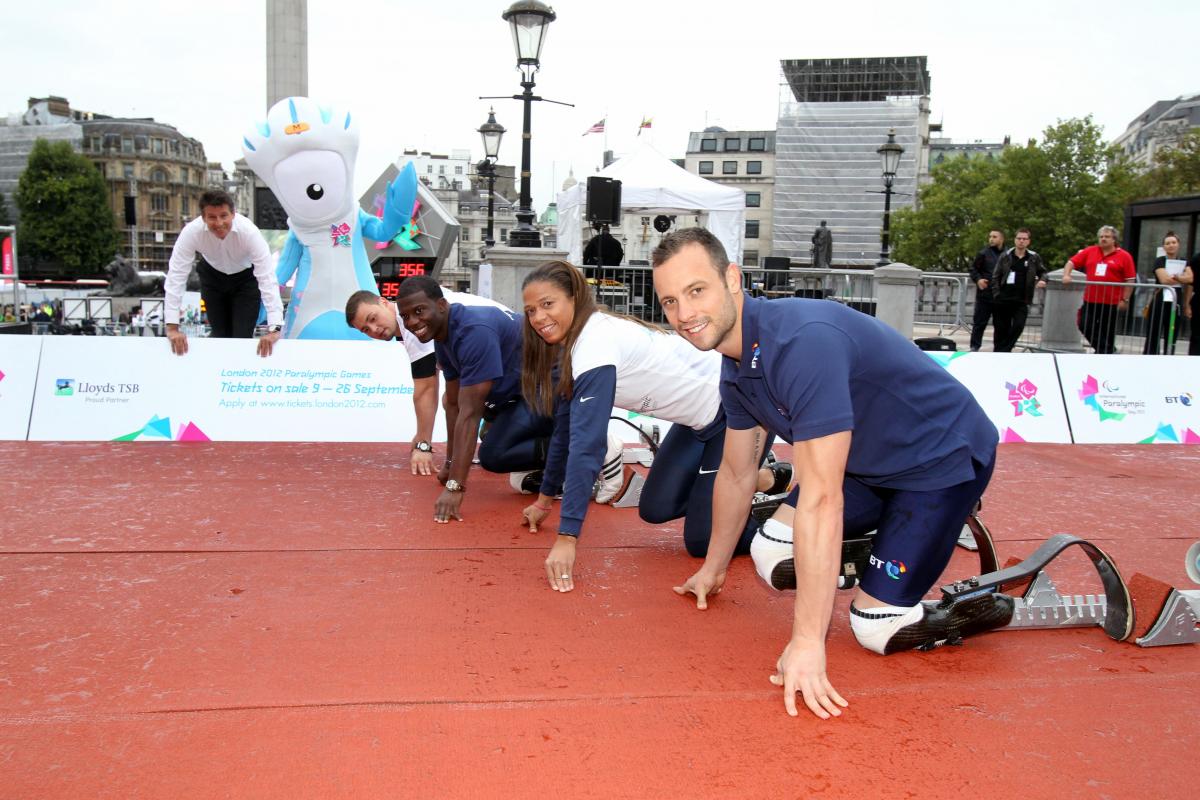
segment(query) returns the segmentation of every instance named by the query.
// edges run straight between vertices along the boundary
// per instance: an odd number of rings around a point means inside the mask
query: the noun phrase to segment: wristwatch
[[[283,328],[282,324],[278,324],[268,327],[268,333],[281,333]]]
[[[461,492],[465,491],[465,486],[454,479],[448,479],[445,484],[446,491],[453,492]]]
[[[432,454],[433,450],[432,445],[427,441],[422,440],[417,442],[412,446],[414,450]]]

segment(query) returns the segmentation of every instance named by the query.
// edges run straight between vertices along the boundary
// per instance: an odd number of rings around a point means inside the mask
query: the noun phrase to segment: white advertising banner
[[[1071,432],[1061,393],[1053,355],[968,352],[929,352],[928,354],[968,389],[997,428],[999,441],[1003,443],[1032,442],[1071,443]]]
[[[1200,444],[1200,359],[1164,356],[1116,355],[1059,355],[1057,361],[1075,442],[1080,443],[1135,443]]]
[[[410,441],[416,432],[408,355],[400,343],[281,340],[270,358],[258,357],[254,340],[190,338],[187,355],[173,356],[165,337],[45,337],[29,433],[29,440],[204,441]],[[441,419],[435,438],[446,438]]]
[[[28,429],[41,348],[44,337],[24,335],[2,335],[0,339],[0,440],[25,440]]]

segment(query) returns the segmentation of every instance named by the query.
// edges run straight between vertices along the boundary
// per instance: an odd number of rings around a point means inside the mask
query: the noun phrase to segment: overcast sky
[[[1032,138],[1058,119],[1092,114],[1112,139],[1153,101],[1200,92],[1200,3],[1195,0],[1013,0],[1003,3],[736,0],[684,3],[619,0],[557,0],[535,92],[576,106],[535,103],[533,118],[533,201],[540,212],[572,168],[581,179],[600,164],[605,137],[581,133],[607,116],[607,145],[619,153],[633,146],[642,115],[653,117],[652,144],[667,157],[683,157],[688,132],[714,124],[733,129],[774,129],[782,58],[928,55],[933,121],[944,122],[944,134],[958,141]],[[150,116],[202,141],[209,158],[230,166],[240,155],[241,134],[265,114],[265,4],[260,0],[209,0],[175,3],[139,0],[109,4],[71,0],[25,3],[7,0],[4,14],[5,44],[0,50],[0,112],[23,111],[28,96],[64,95],[75,108],[119,116]],[[489,103],[477,97],[520,92],[511,35],[500,15],[507,3],[466,0],[420,3],[397,0],[309,0],[309,95],[355,112],[363,131],[356,178],[360,192],[404,149],[470,149],[475,160],[483,156],[476,128],[486,120]],[[494,101],[498,121],[509,129],[500,152],[503,163],[520,164],[521,105],[513,100]]]

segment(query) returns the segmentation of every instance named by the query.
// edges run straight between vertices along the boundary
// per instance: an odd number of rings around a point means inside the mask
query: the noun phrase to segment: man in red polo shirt
[[[1098,244],[1084,248],[1066,262],[1062,279],[1064,284],[1071,283],[1071,272],[1076,268],[1084,270],[1088,284],[1084,289],[1083,303],[1078,316],[1078,328],[1097,354],[1113,353],[1118,313],[1127,312],[1133,287],[1124,285],[1105,286],[1100,284],[1130,284],[1136,281],[1136,267],[1130,254],[1117,245],[1117,232],[1114,227],[1105,225],[1098,230]]]

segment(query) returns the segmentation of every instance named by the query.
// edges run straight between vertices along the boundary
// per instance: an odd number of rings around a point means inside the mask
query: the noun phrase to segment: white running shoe
[[[757,573],[767,584],[778,591],[795,589],[796,585],[792,531],[788,526],[774,519],[769,519],[757,531],[751,543],[750,553]]]
[[[596,483],[595,498],[597,503],[607,504],[619,499],[627,483],[626,468],[623,461],[624,449],[624,442],[610,431],[607,440],[607,446],[602,467]]]

